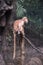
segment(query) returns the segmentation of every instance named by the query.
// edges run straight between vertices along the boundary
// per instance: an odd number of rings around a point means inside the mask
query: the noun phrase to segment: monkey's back
[[[19,27],[19,23],[21,23],[21,19],[19,20],[14,21],[13,25],[13,29],[16,31],[18,31]]]

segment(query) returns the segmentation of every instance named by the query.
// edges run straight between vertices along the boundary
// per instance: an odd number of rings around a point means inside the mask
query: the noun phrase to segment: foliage
[[[16,4],[17,4],[17,10],[16,11],[18,19],[19,18],[25,15],[26,11],[25,7],[24,9],[23,6],[18,0]]]

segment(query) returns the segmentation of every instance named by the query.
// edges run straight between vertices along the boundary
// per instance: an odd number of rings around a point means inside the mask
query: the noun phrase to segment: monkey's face
[[[21,18],[23,19],[24,23],[28,23],[28,18],[26,17]]]
[[[28,23],[28,19],[26,17],[25,19],[25,23]]]

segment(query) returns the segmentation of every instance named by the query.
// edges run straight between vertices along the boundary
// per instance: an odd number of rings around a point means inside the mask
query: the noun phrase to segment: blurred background
[[[17,60],[19,59],[15,59],[15,62],[12,58],[13,54],[13,41],[14,43],[13,38],[13,30],[12,25],[15,20],[20,19],[25,16],[29,17],[28,18],[28,22],[29,21],[27,25],[26,23],[24,30],[25,28],[25,34],[28,39],[30,39],[31,42],[38,48],[43,52],[43,0],[0,0],[0,65],[21,65],[19,61]],[[28,43],[25,39],[25,46],[26,54],[25,58],[26,56],[24,63],[26,64],[24,65],[28,65],[28,62],[30,63],[29,65],[32,65],[31,62],[28,61],[31,61],[32,56],[34,59],[36,59],[35,61],[36,61],[36,64],[33,65],[39,65],[39,64],[41,65],[43,65],[42,61],[43,63],[43,55],[38,52],[32,48],[30,44],[28,44]],[[37,64],[36,57],[40,59],[41,62],[38,64]],[[18,53],[18,47],[17,49],[17,55]],[[18,56],[19,55],[15,56],[18,57]],[[32,61],[34,61],[33,59]],[[18,41],[18,38],[17,39]]]

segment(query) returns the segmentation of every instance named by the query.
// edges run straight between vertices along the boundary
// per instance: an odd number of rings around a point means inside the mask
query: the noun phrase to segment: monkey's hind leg
[[[25,53],[25,46],[24,39],[23,37],[21,46],[22,52],[20,53],[22,53],[21,57],[22,63],[22,65],[24,65]]]
[[[25,53],[25,45],[23,35],[22,33],[21,45],[21,64],[24,65]]]
[[[14,33],[14,50],[13,55],[13,59],[15,59],[16,55],[16,33],[14,31],[13,35]]]

